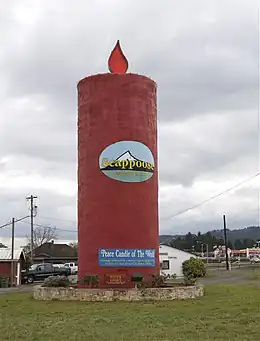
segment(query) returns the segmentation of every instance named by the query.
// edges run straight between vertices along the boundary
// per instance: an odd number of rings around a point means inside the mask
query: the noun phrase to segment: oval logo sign
[[[99,158],[99,168],[106,176],[110,178],[118,181],[131,183],[136,182],[141,182],[145,181],[149,179],[153,176],[154,170],[154,158],[149,148],[145,145],[139,142],[135,141],[121,141],[113,144],[104,149]]]

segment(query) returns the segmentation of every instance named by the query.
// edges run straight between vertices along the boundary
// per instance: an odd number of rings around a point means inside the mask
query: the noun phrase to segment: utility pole
[[[199,241],[196,241],[196,242],[201,244],[201,256],[204,257],[204,244],[206,247],[206,253],[207,259],[206,257],[206,262],[208,265],[209,251],[209,244]]]
[[[31,260],[33,260],[33,240],[34,228],[33,230],[34,224],[34,210],[38,207],[34,205],[34,199],[37,199],[37,196],[36,196],[30,195],[32,196],[25,198],[30,201],[30,210],[31,226],[31,233],[30,240],[31,238],[30,246]]]
[[[210,245],[206,244],[206,251],[207,257],[206,262],[208,265],[209,261],[209,246]]]
[[[226,217],[227,216],[223,215],[224,232],[224,237],[225,251],[226,265],[226,269],[229,270],[229,265],[228,252],[227,237],[226,222]]]
[[[15,222],[15,218],[12,218],[12,235],[11,239],[12,237],[11,246],[11,282],[10,284],[12,288],[13,286],[14,270],[14,234]]]

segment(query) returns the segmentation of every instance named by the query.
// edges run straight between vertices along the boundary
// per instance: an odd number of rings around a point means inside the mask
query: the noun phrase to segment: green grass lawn
[[[160,341],[173,340],[198,341],[215,340],[226,341],[230,340],[235,341],[260,340],[260,296],[259,287],[252,284],[247,286],[211,285],[206,286],[206,296],[193,301],[151,302],[129,303],[116,302],[110,303],[67,302],[49,301],[35,301],[27,294],[18,293],[7,296],[0,296],[0,340],[9,341],[44,341],[64,341],[76,340],[83,341]]]
[[[235,270],[235,272],[232,272],[239,275],[240,274],[244,275],[243,274],[247,275],[247,279],[250,280],[255,280],[259,281],[260,284],[260,269],[247,269],[245,270],[241,269],[237,269],[239,270]]]

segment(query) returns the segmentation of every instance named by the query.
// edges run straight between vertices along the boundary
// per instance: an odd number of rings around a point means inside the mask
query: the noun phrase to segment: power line
[[[185,213],[202,205],[222,195],[227,193],[232,190],[238,187],[247,182],[260,175],[260,172],[259,172],[254,175],[246,179],[227,189],[203,201],[199,203],[181,211],[172,216],[166,217],[167,218],[162,218],[162,220],[166,220],[175,218],[175,217]],[[67,222],[71,222],[76,223],[76,221],[62,219],[49,217],[43,216],[40,217],[43,218],[63,221]],[[66,232],[71,232],[75,233],[77,232],[75,229],[75,231],[63,229],[55,228],[58,230]],[[46,227],[46,226],[39,224],[34,224],[37,226],[42,227]]]
[[[17,223],[16,222],[26,223],[24,224],[30,224],[31,226],[31,223],[27,221],[22,221],[25,219],[30,218],[30,216],[25,216],[25,217],[17,219],[13,222]],[[77,233],[77,230],[70,230],[58,228],[55,227],[56,230],[66,232]],[[35,226],[45,228],[51,228],[51,226],[49,226],[41,224],[34,223],[33,226]],[[9,222],[4,224],[0,226],[0,228],[2,228],[7,227],[12,225],[12,221]]]
[[[178,212],[174,215],[163,218],[160,219],[165,220],[172,219],[191,210],[201,206],[207,203],[212,200],[217,198],[223,195],[247,182],[260,175],[260,171],[254,175],[246,179],[227,189],[203,201],[190,207]],[[42,216],[40,217],[42,218],[51,219],[53,220],[77,223],[76,221],[68,220],[57,218]],[[25,216],[25,217],[18,219],[15,220],[15,222],[20,222],[30,224],[29,222],[23,221],[25,219],[31,217],[29,216]],[[78,231],[76,230],[69,230],[65,229],[55,228],[56,230],[61,231],[75,233]],[[44,228],[49,228],[52,226],[48,226],[41,224],[37,224],[35,223],[32,225]],[[0,226],[0,228],[3,228],[11,225],[12,221]]]
[[[258,172],[260,172],[260,97],[260,92],[259,94],[260,88],[260,62],[259,57],[260,49],[260,45],[259,41],[260,37],[260,9],[258,5],[258,37],[257,42],[258,52],[257,67],[258,65],[257,85],[258,90],[257,103],[257,129],[258,129],[257,133],[258,140],[257,147],[257,164]],[[258,217],[258,226],[260,226],[260,185],[259,183],[258,192],[258,214],[257,219]]]
[[[163,220],[173,219],[174,218],[189,211],[201,206],[216,198],[221,196],[238,187],[247,182],[260,175],[260,172],[259,172],[254,175],[244,180],[229,188],[207,199],[201,202],[179,212],[171,216],[169,216],[165,218],[160,218]]]
[[[55,226],[55,230],[65,232],[77,233],[77,230],[69,230],[57,228]],[[52,228],[52,226],[49,226],[41,224],[34,223],[34,227],[35,226],[42,228]],[[30,224],[30,222],[22,221],[22,223]]]
[[[33,235],[34,217],[34,211],[37,210],[37,206],[35,205],[34,204],[34,199],[36,199],[39,197],[32,195],[28,197],[27,196],[26,200],[29,200],[30,204],[30,209],[31,227],[30,245],[31,259],[32,261],[33,259]]]
[[[14,223],[19,222],[25,219],[31,217],[29,216],[29,215],[22,218],[17,219],[13,222],[16,222]],[[2,228],[12,225],[12,221],[9,222],[1,226],[0,227],[1,228]]]
[[[63,221],[63,222],[78,223],[76,221],[64,219],[51,217],[43,216],[41,214],[41,218],[50,220]]]
[[[185,213],[202,205],[222,195],[227,193],[232,190],[238,187],[247,182],[260,175],[260,170],[259,172],[252,176],[246,179],[227,189],[205,200],[188,208],[181,211],[177,213],[172,216],[166,217],[167,218],[162,218],[162,220],[166,220],[175,218],[175,217]],[[43,218],[63,221],[77,223],[76,221],[62,219],[56,218],[54,218],[43,216],[40,217]],[[66,230],[60,229],[60,230],[68,232],[73,232],[70,230]]]

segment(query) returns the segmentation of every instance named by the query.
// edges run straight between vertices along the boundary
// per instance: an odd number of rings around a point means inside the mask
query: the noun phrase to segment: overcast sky
[[[91,74],[107,72],[107,59],[118,38],[129,61],[129,71],[147,75],[158,83],[158,96],[160,191],[160,233],[205,232],[214,228],[222,228],[222,213],[227,214],[228,228],[240,228],[251,225],[258,225],[260,176],[199,207],[174,218],[170,217],[219,193],[259,172],[258,89],[259,64],[258,41],[258,0],[163,0],[124,0],[54,0],[0,0],[0,196],[0,225],[10,220],[12,216],[19,218],[29,213],[25,197],[31,194],[37,195],[38,215],[35,221],[39,224],[51,224],[59,228],[59,237],[63,239],[76,238],[76,234],[60,230],[76,230],[77,166],[77,99],[76,84],[82,78]],[[29,223],[21,223],[16,226],[16,236],[24,236],[29,233]],[[0,230],[0,238],[10,234],[10,227]]]

